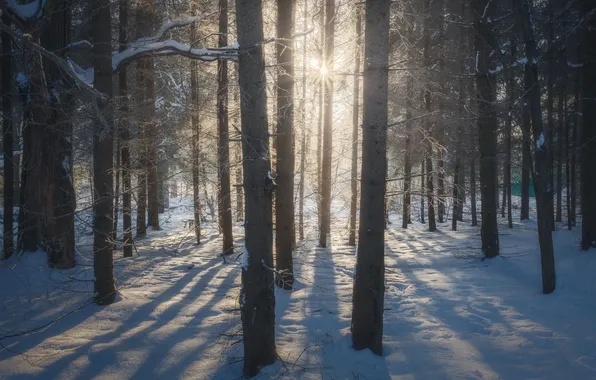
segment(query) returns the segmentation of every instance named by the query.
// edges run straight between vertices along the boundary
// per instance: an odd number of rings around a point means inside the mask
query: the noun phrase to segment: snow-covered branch
[[[237,60],[237,48],[233,46],[221,48],[194,48],[190,45],[173,40],[155,42],[140,44],[136,42],[130,47],[120,52],[113,52],[112,61],[113,70],[116,71],[136,60],[144,57],[153,56],[179,55],[194,59],[205,61],[213,61],[218,59]]]
[[[28,3],[23,4],[19,4],[16,0],[7,0],[7,4],[8,8],[14,12],[17,16],[24,20],[28,20],[40,17],[42,14],[43,7],[45,6],[46,0],[34,0]]]

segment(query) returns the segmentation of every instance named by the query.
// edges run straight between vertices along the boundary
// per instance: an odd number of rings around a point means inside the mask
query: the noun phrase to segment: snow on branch
[[[42,55],[53,62],[55,64],[65,73],[76,82],[75,83],[79,88],[87,90],[97,96],[104,97],[105,95],[96,90],[80,76],[74,68],[72,64],[36,43],[32,42],[29,35],[20,33],[12,28],[1,22],[0,23],[0,30],[7,33],[16,41],[25,46],[27,46],[33,51]]]
[[[238,49],[233,46],[221,48],[194,48],[190,45],[173,40],[162,41],[142,44],[135,43],[130,47],[120,52],[113,52],[112,61],[113,70],[116,71],[130,63],[138,59],[149,56],[156,56],[179,55],[194,59],[205,61],[213,61],[219,59],[236,60]]]
[[[34,0],[28,3],[24,4],[20,4],[15,0],[8,0],[7,3],[8,8],[14,12],[17,16],[24,20],[34,19],[41,16],[44,5],[45,7],[46,0]]]

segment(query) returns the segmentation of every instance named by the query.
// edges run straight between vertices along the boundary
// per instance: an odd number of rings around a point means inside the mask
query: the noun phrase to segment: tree
[[[191,128],[192,132],[191,143],[191,163],[193,195],[194,225],[195,236],[197,245],[201,243],[201,207],[199,193],[199,168],[200,146],[199,138],[200,138],[199,114],[198,105],[199,99],[198,76],[198,63],[193,59],[190,63],[191,101]],[[197,27],[196,22],[191,24],[190,29],[190,40],[193,42],[197,40]],[[194,16],[196,12],[194,2],[191,5],[191,14]]]
[[[361,39],[361,11],[356,7],[356,35],[355,42],[353,95],[352,118],[352,141],[351,174],[351,192],[350,215],[349,238],[348,244],[352,246],[356,246],[356,222],[358,201],[358,171],[357,167],[358,161],[358,141],[360,121],[359,118],[359,110],[360,106],[359,102],[360,94],[360,61]]]
[[[335,9],[335,0],[326,0],[325,5],[325,57],[323,69],[323,96],[325,105],[324,109],[323,138],[322,151],[323,155],[322,159],[321,178],[321,222],[319,234],[319,243],[321,247],[326,247],[328,235],[330,231],[331,205],[331,172],[332,150],[333,114],[333,71],[334,49]]]
[[[29,116],[26,129],[23,133],[24,141],[24,164],[22,176],[22,200],[19,228],[19,249],[26,251],[34,251],[41,248],[46,251],[50,265],[57,268],[69,268],[75,265],[74,224],[75,197],[72,181],[71,159],[72,147],[70,136],[72,128],[71,119],[73,97],[70,87],[72,82],[64,79],[62,70],[53,60],[43,55],[33,54],[27,59],[29,78],[26,108]],[[38,37],[42,49],[56,52],[57,59],[64,59],[65,49],[70,44],[70,10],[68,1],[55,1],[44,7],[42,20],[37,23],[31,20],[28,24],[34,42]],[[41,28],[36,33],[32,30],[37,28]]]
[[[555,264],[552,237],[552,189],[550,181],[552,166],[549,161],[548,146],[545,141],[546,136],[542,119],[541,100],[541,93],[538,78],[537,58],[538,56],[531,17],[529,0],[523,0],[519,12],[520,22],[525,43],[526,62],[525,67],[525,85],[528,98],[532,124],[532,131],[524,131],[525,139],[530,139],[530,133],[533,139],[534,149],[534,160],[535,168],[532,172],[532,178],[536,189],[538,232],[541,257],[543,293],[548,294],[554,291],[556,286]]]
[[[384,214],[378,211],[384,209],[387,166],[387,147],[388,93],[388,67],[390,0],[366,0],[365,41],[365,61],[363,89],[363,128],[361,209],[359,225],[359,241],[354,279],[352,323],[351,328],[353,345],[356,350],[369,349],[377,355],[382,355],[384,295]]]
[[[426,174],[426,192],[428,207],[428,228],[431,232],[436,231],[435,204],[434,202],[433,163],[433,143],[431,135],[432,133],[432,120],[426,117],[424,126],[426,154],[425,164]],[[425,18],[423,36],[423,48],[424,54],[423,61],[423,65],[429,72],[431,68],[431,32],[430,28],[431,22],[431,0],[425,0],[424,9]],[[427,87],[424,91],[424,96],[425,111],[430,115],[432,108],[432,94],[431,89]]]
[[[94,252],[95,302],[99,305],[106,305],[112,303],[116,295],[115,283],[113,269],[113,246],[109,240],[111,236],[113,209],[113,139],[111,105],[112,93],[111,12],[108,0],[93,0],[93,29],[94,43],[93,47],[94,65],[94,88],[105,96],[97,100],[98,104],[97,116],[95,114],[93,144],[93,161],[95,200],[93,209],[94,215],[94,239],[93,244]]]
[[[120,137],[122,181],[122,202],[123,224],[123,257],[132,257],[132,247],[133,243],[132,232],[131,180],[130,134],[128,115],[129,111],[128,104],[128,86],[127,69],[123,68],[119,73],[119,90],[120,116],[118,125]],[[119,47],[120,51],[126,50],[127,36],[128,12],[128,0],[120,0],[119,9]]]
[[[276,181],[278,185],[276,192],[275,210],[276,220],[276,236],[275,240],[276,252],[277,285],[283,289],[291,289],[293,285],[292,242],[292,233],[294,217],[294,209],[293,205],[294,197],[293,134],[294,100],[294,92],[293,31],[293,15],[294,11],[293,0],[279,0],[278,4],[277,25],[277,62],[278,66],[277,83],[277,124],[276,151],[277,155],[276,164]]]
[[[475,75],[478,98],[478,144],[480,156],[480,174],[481,208],[482,217],[481,226],[482,250],[486,258],[491,258],[499,255],[499,246],[497,216],[497,166],[496,157],[497,135],[497,119],[495,107],[496,95],[496,84],[495,71],[492,67],[491,51],[494,49],[489,43],[494,37],[487,21],[495,5],[486,0],[475,0],[473,4],[476,60],[476,71]]]
[[[3,125],[3,149],[4,179],[3,200],[4,214],[3,221],[4,225],[3,236],[3,259],[7,259],[12,255],[14,246],[13,225],[14,187],[13,182],[14,178],[13,147],[12,104],[12,40],[8,33],[3,32],[1,37],[2,41],[2,103]],[[2,22],[7,25],[11,25],[11,20],[9,14],[3,11],[2,18]]]
[[[596,167],[594,163],[596,159],[596,129],[594,125],[596,121],[596,90],[593,85],[596,78],[596,70],[593,65],[596,60],[596,47],[593,40],[596,36],[596,20],[593,3],[585,1],[580,3],[580,15],[591,15],[583,27],[581,34],[581,49],[584,63],[581,69],[581,88],[582,94],[581,99],[581,112],[583,113],[581,125],[580,178],[581,193],[582,231],[581,248],[586,251],[591,247],[596,247],[596,200],[592,195],[596,182]]]
[[[238,57],[243,155],[243,181],[245,196],[245,238],[244,263],[242,272],[241,315],[243,330],[244,354],[244,374],[250,377],[256,375],[261,368],[276,361],[275,330],[275,307],[272,244],[272,197],[274,190],[274,183],[271,176],[265,74],[265,65],[262,46],[263,32],[262,6],[260,0],[236,0],[236,12],[243,17],[236,17],[238,37],[241,52]]]
[[[305,184],[307,151],[308,144],[307,140],[306,101],[306,97],[307,73],[306,74],[307,60],[306,50],[307,44],[307,35],[305,32],[304,37],[302,55],[303,60],[302,65],[302,95],[300,107],[303,124],[302,125],[301,151],[300,162],[299,195],[299,239],[304,240],[304,197]],[[308,30],[308,1],[304,0],[304,9],[303,14],[304,30]]]
[[[220,181],[219,185],[220,209],[221,224],[223,235],[223,255],[233,254],[232,216],[231,201],[230,171],[229,146],[228,109],[228,73],[227,60],[221,58],[218,62],[218,85],[217,108],[219,140],[218,168]],[[228,0],[219,0],[219,35],[218,37],[219,47],[226,47],[228,43],[227,34],[228,36]]]

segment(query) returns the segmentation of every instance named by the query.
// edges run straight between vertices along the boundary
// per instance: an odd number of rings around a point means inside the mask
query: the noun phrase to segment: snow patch
[[[545,138],[543,133],[541,133],[537,139],[536,141],[536,145],[537,149],[541,150],[543,147],[545,143]]]

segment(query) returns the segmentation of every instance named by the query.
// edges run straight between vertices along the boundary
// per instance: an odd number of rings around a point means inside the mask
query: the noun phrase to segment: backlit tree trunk
[[[333,117],[333,71],[334,49],[335,9],[335,0],[326,0],[325,7],[325,15],[326,19],[325,28],[325,75],[323,76],[324,84],[324,96],[325,107],[323,129],[323,144],[322,148],[323,152],[321,174],[322,178],[321,215],[321,220],[319,241],[320,247],[326,247],[328,236],[330,232],[331,204],[331,181],[332,147]]]
[[[233,253],[232,214],[230,176],[229,141],[228,110],[228,66],[226,60],[218,60],[218,86],[217,105],[218,123],[219,141],[218,168],[220,183],[219,181],[220,212],[221,224],[223,236],[223,241],[222,254],[227,255]],[[228,30],[228,0],[219,0],[219,47],[224,47],[228,45],[228,40],[227,36]]]
[[[363,122],[361,206],[358,249],[354,277],[353,305],[351,331],[353,346],[356,350],[369,349],[376,355],[382,355],[384,296],[384,215],[378,211],[385,207],[387,156],[388,73],[390,0],[366,0],[365,33],[365,60],[363,90]]]
[[[236,17],[239,45],[243,52],[238,56],[241,114],[241,127],[243,138],[244,176],[243,180],[246,204],[245,238],[244,263],[242,272],[241,309],[244,349],[244,376],[255,376],[262,368],[276,361],[275,330],[275,306],[272,243],[272,195],[275,190],[271,176],[264,57],[261,43],[264,39],[263,34],[262,6],[260,0],[236,0],[236,13],[244,17]]]
[[[348,244],[352,246],[356,245],[356,222],[358,201],[358,171],[357,167],[358,161],[358,140],[360,122],[359,121],[359,110],[360,106],[359,102],[360,94],[360,78],[359,74],[360,70],[361,30],[361,19],[360,10],[356,7],[355,54],[354,63],[352,121],[352,136],[351,179],[351,192],[350,215],[349,235]]]
[[[93,142],[93,158],[95,201],[93,209],[94,213],[94,240],[93,244],[94,252],[95,297],[95,302],[100,305],[112,304],[116,294],[113,266],[113,246],[110,241],[112,227],[113,205],[113,149],[112,110],[111,104],[113,91],[112,84],[111,12],[109,2],[105,0],[93,0],[94,15],[93,20],[94,50],[94,85],[97,90],[106,95],[107,99],[97,99],[99,115],[95,115]]]
[[[293,31],[293,15],[294,11],[293,0],[279,0],[278,4],[277,25],[277,62],[278,66],[277,85],[277,126],[276,147],[277,156],[276,163],[276,181],[278,186],[276,191],[275,208],[276,234],[275,242],[276,254],[277,286],[283,289],[291,289],[293,285],[292,242],[292,233],[294,214],[293,210],[294,190],[293,143],[294,95],[294,69],[293,54],[294,46],[292,37]]]
[[[3,210],[4,214],[3,221],[4,225],[3,236],[3,259],[8,259],[13,253],[14,244],[13,227],[14,185],[13,184],[14,177],[13,150],[13,127],[12,123],[13,119],[12,100],[12,38],[6,33],[2,31],[2,55],[1,59],[2,71],[2,90],[3,138],[3,161],[4,165],[3,202]],[[11,25],[12,21],[7,12],[2,15],[2,22],[7,25]]]

